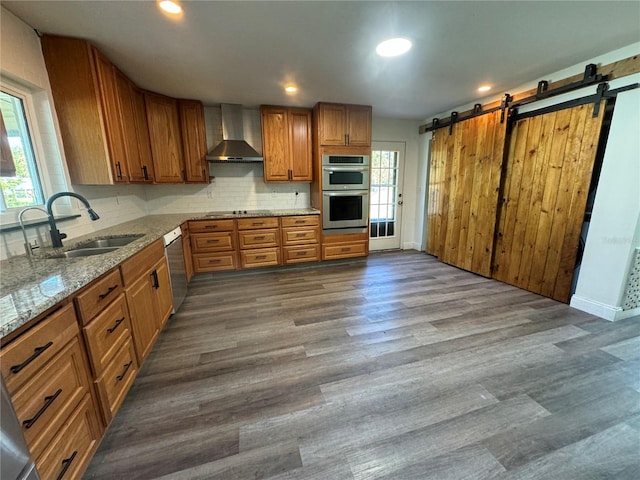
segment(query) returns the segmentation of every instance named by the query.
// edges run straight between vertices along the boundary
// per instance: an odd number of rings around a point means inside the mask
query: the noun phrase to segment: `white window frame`
[[[38,121],[35,104],[33,97],[34,93],[32,89],[14,82],[9,81],[5,76],[0,81],[0,89],[9,94],[22,100],[25,115],[25,119],[28,127],[34,159],[36,164],[43,196],[44,202],[53,191],[50,181],[49,169],[47,163],[44,159],[46,158]],[[18,218],[18,214],[24,207],[15,207],[3,209],[0,213],[0,224],[7,224],[16,223]],[[43,207],[43,204],[33,205],[36,206]],[[33,217],[38,218],[35,211]]]

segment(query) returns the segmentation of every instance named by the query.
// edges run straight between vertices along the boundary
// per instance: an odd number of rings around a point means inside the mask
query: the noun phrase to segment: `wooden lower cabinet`
[[[237,233],[235,220],[203,220],[189,222],[190,240],[194,273],[234,270],[238,268],[238,258],[236,250],[236,241]]]
[[[283,254],[283,264],[292,264],[319,261],[321,257],[320,244],[311,244],[313,245],[289,246],[285,246],[282,248]]]
[[[101,406],[103,415],[106,421],[110,422],[124,400],[125,397],[138,372],[138,363],[136,359],[136,354],[131,339],[128,339],[115,355],[112,360],[105,368],[103,373],[96,381],[97,388],[101,401]]]
[[[283,264],[292,264],[316,261],[321,260],[320,243],[320,217],[317,215],[303,216],[284,217],[281,219],[282,225],[282,240]]]
[[[369,252],[369,242],[368,233],[364,233],[337,235],[324,235],[322,242],[322,260],[332,260],[367,256]]]
[[[205,272],[232,270],[237,269],[237,256],[235,251],[230,252],[208,253],[200,254],[202,253],[194,253],[192,259],[193,257],[194,272],[198,273]]]
[[[244,250],[240,251],[241,264],[242,268],[251,268],[271,266],[276,266],[281,264],[280,248],[264,248]]]
[[[252,268],[272,266],[276,266],[282,263],[281,258],[279,217],[261,217],[257,218],[238,219],[238,239],[241,268]]]
[[[91,396],[87,394],[70,416],[59,432],[36,461],[36,466],[41,479],[79,479],[89,463],[98,445],[102,435],[102,429],[98,421]]]

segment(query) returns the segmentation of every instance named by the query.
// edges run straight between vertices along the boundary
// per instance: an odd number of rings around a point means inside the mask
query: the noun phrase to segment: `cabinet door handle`
[[[53,345],[52,340],[46,344],[42,346],[37,347],[34,349],[34,353],[21,363],[22,364],[12,366],[10,369],[11,373],[17,374],[30,363],[34,360],[46,350]]]
[[[291,180],[292,180],[292,171],[290,168],[288,171],[288,179]]]
[[[112,334],[117,328],[125,319],[125,317],[122,317],[115,322],[114,325],[106,330],[108,334]]]
[[[70,457],[66,459],[61,462],[63,467],[59,475],[57,476],[56,480],[62,480],[68,469],[70,467],[78,452],[79,451],[74,451]]]
[[[152,287],[156,289],[159,289],[159,280],[158,275],[156,270],[153,270],[150,274],[153,280]]]
[[[105,298],[115,290],[117,289],[118,285],[116,284],[115,286],[109,287],[105,293],[98,296],[100,300],[103,300]]]
[[[345,133],[344,138],[345,136],[345,145],[348,145],[349,143],[348,134]]]
[[[121,180],[123,179],[121,166],[120,162],[117,162],[116,164],[117,174],[117,178]]]
[[[116,378],[118,382],[123,380],[128,370],[131,366],[133,362],[131,359],[126,365],[125,363],[124,368],[121,374],[116,377]]]
[[[148,180],[149,179],[148,174],[147,168],[146,166],[142,166],[142,168],[144,180]]]
[[[25,429],[31,428],[40,417],[50,406],[60,394],[62,391],[62,389],[58,389],[55,394],[48,396],[44,397],[44,405],[40,409],[35,415],[35,416],[30,419],[23,421],[22,424]]]

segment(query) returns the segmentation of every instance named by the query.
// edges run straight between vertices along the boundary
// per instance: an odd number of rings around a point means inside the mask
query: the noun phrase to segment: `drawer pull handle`
[[[107,333],[110,334],[112,334],[117,328],[125,319],[125,317],[121,317],[123,318],[118,319],[113,326],[107,329]]]
[[[121,374],[116,377],[117,381],[122,381],[124,378],[128,370],[131,366],[133,362],[134,361],[129,361],[125,366],[124,364],[124,368]]]
[[[304,224],[307,222],[304,220],[297,220],[296,219],[295,224]]]
[[[263,236],[254,236],[254,240],[263,240],[266,238]]]
[[[61,462],[63,467],[63,468],[58,476],[56,480],[61,480],[64,476],[71,465],[76,456],[78,452],[79,451],[74,451],[70,457],[66,459]]]
[[[62,389],[58,389],[55,394],[48,396],[44,397],[44,404],[36,414],[33,418],[26,420],[22,422],[24,428],[27,429],[31,428],[40,417],[44,413],[60,394],[62,391]]]
[[[209,244],[214,243],[219,243],[220,240],[218,239],[210,239],[205,242]]]
[[[264,224],[265,223],[261,221],[259,222],[254,222],[253,221],[252,226],[260,226]]]
[[[222,261],[219,259],[212,259],[211,261],[210,259],[208,263],[212,264],[219,263]]]
[[[104,299],[105,298],[111,293],[118,288],[118,286],[117,284],[113,286],[108,288],[106,292],[107,293],[101,294],[98,296],[100,300]]]
[[[210,225],[206,225],[205,228],[211,229],[218,228],[218,225],[216,224],[212,224]]]
[[[267,258],[267,256],[265,255],[258,255],[254,258],[256,258],[256,260],[262,260]]]
[[[349,247],[344,247],[340,250],[343,252],[348,252],[352,249]]]
[[[297,233],[296,236],[296,238],[301,238],[306,236],[306,233]]]
[[[307,252],[305,251],[297,251],[296,254],[298,256],[302,256],[307,254]]]
[[[10,369],[11,373],[17,374],[30,363],[34,360],[46,350],[53,345],[52,340],[46,344],[42,346],[34,348],[34,353],[21,363],[22,364],[12,366]]]

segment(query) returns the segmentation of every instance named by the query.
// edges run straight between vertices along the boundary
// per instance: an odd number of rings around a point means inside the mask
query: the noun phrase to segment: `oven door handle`
[[[369,190],[349,190],[347,191],[323,191],[323,196],[330,196],[328,197],[335,196],[365,196],[369,194]]]
[[[358,166],[326,166],[322,169],[330,173],[343,171],[348,172],[368,172],[370,167],[366,166],[362,167]]]

